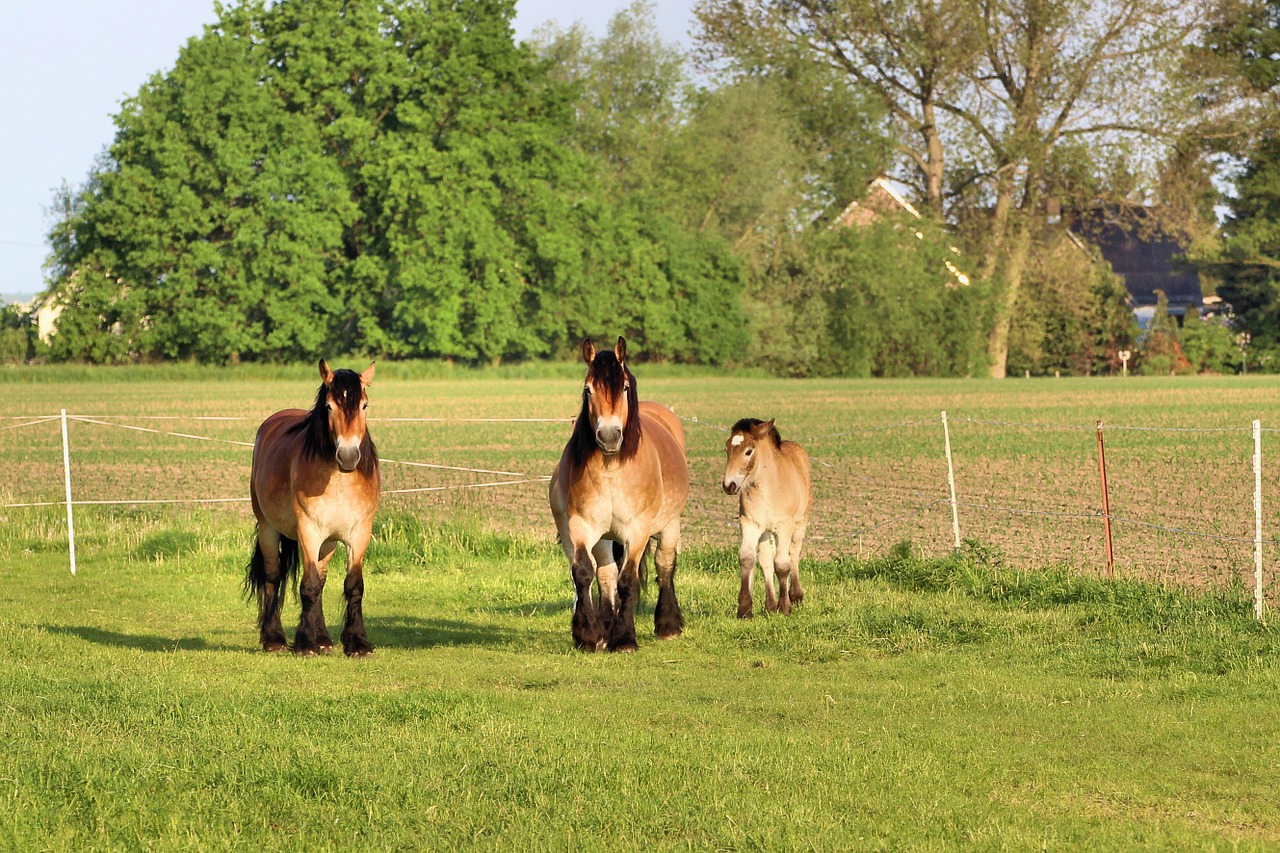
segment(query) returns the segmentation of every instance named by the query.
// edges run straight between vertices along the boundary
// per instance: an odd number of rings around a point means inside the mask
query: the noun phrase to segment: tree
[[[1181,335],[1183,351],[1190,364],[1192,372],[1217,374],[1237,371],[1240,365],[1241,355],[1234,336],[1221,315],[1202,318],[1199,311],[1193,306],[1189,306],[1184,319]]]
[[[1229,305],[1233,329],[1249,336],[1249,350],[1262,364],[1271,361],[1267,356],[1280,348],[1280,207],[1280,124],[1276,119],[1280,95],[1280,3],[1275,0],[1234,0],[1222,3],[1218,17],[1204,39],[1202,57],[1212,59],[1208,90],[1215,96],[1209,105],[1216,133],[1206,133],[1202,149],[1227,156],[1226,189],[1219,200],[1227,212],[1222,223],[1222,244],[1205,248],[1197,254],[1197,267],[1217,280],[1217,293]]]
[[[1138,367],[1140,374],[1153,376],[1192,372],[1192,366],[1182,350],[1180,330],[1175,319],[1170,315],[1167,297],[1163,291],[1157,290],[1157,304],[1151,320],[1140,339],[1141,359]]]
[[[67,306],[53,350],[57,357],[107,361],[147,358],[190,358],[209,361],[311,359],[319,352],[441,357],[493,361],[563,352],[603,319],[631,313],[636,352],[693,360],[728,351],[725,342],[697,342],[695,312],[713,304],[730,320],[742,273],[717,245],[671,237],[675,229],[616,199],[597,162],[568,144],[575,132],[575,91],[510,35],[510,0],[465,0],[445,5],[420,0],[251,0],[219,11],[219,21],[183,48],[171,72],[153,77],[117,116],[117,136],[81,192],[61,200],[51,272]]]
[[[1032,253],[1029,279],[1037,282],[1036,290],[1016,316],[1010,332],[1009,372],[1015,375],[1027,372],[1037,375],[1059,373],[1082,375],[1121,370],[1117,352],[1132,346],[1139,333],[1124,285],[1103,261],[1082,242],[1063,231],[1046,231]]]
[[[982,258],[978,277],[999,279],[1005,291],[988,341],[992,375],[1005,375],[1009,335],[1042,213],[1046,176],[1055,169],[1060,149],[1077,152],[1076,142],[1091,144],[1090,173],[1099,174],[1175,140],[1188,119],[1177,107],[1177,69],[1187,42],[1202,23],[1204,3],[1185,4],[1174,0],[953,0],[907,5],[878,0],[773,2],[769,0],[702,0],[697,7],[702,45],[714,57],[750,70],[783,68],[798,60],[836,68],[878,95],[898,126],[903,158],[898,176],[911,185],[935,213],[971,223]],[[1159,157],[1148,157],[1147,173],[1153,173]]]

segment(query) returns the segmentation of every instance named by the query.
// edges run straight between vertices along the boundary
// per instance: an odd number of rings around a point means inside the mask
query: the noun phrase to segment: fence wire
[[[914,524],[936,507],[953,504],[951,497],[938,497],[938,490],[946,486],[942,475],[933,486],[896,477],[892,482],[868,472],[855,462],[838,458],[813,457],[813,464],[825,474],[814,479],[817,487],[822,479],[856,484],[863,499],[874,500],[874,510],[907,510],[855,528],[819,518],[809,537],[810,542],[836,543]],[[1105,519],[1120,525],[1182,537],[1243,545],[1275,547],[1280,539],[1238,536],[1089,510],[1005,505],[996,496],[961,487],[954,505],[971,525],[975,516],[989,520],[998,517],[1052,518],[1101,523]],[[399,496],[469,490],[498,489],[547,483],[551,477],[523,472],[384,458],[383,462],[404,467],[504,477],[509,479],[387,489],[382,494]],[[1082,424],[996,420],[950,414],[950,423],[1020,430],[1110,432],[1249,434],[1249,427],[1172,427],[1096,423]],[[220,416],[66,415],[66,421],[197,441],[252,448],[252,442],[140,426],[126,421],[258,422],[257,418]],[[793,439],[803,445],[851,436],[939,427],[939,459],[941,455],[942,430],[939,418],[926,418],[803,436]],[[70,500],[72,506],[201,504],[246,503],[248,497],[195,497],[187,498],[90,499]],[[563,424],[572,422],[572,418],[470,418],[424,417],[420,418],[370,418],[371,422],[407,424],[548,423]],[[0,416],[0,432],[60,422],[62,415]],[[691,520],[720,527],[733,527],[732,521],[715,522],[733,512],[694,498],[691,502],[706,518]],[[7,509],[66,506],[67,500],[7,501],[0,506]],[[683,423],[727,434],[731,428],[696,416],[678,416]],[[1280,429],[1264,428],[1260,432],[1277,433]],[[845,501],[857,499],[857,494],[843,496]],[[1036,500],[1048,499],[1042,492]]]

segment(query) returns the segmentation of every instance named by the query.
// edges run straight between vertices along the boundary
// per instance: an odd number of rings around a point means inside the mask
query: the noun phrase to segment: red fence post
[[[1114,569],[1113,548],[1105,456],[1102,420],[1096,422],[1098,456],[1100,472],[1102,499],[1102,512],[1106,551],[1106,570],[1108,579],[1113,578]]]

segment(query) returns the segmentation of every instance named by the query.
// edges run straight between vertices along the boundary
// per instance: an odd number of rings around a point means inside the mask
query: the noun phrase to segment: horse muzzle
[[[341,472],[348,473],[354,471],[360,462],[361,454],[358,446],[339,446],[336,453],[336,462]]]
[[[725,479],[727,480],[722,481],[722,486],[725,493],[729,495],[737,495],[740,489],[740,483],[736,480]]]
[[[595,436],[596,444],[605,455],[616,455],[621,449],[623,438],[623,430],[618,427],[602,427],[596,431]]]

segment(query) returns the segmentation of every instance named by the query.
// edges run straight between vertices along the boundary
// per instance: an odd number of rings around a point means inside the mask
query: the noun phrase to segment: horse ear
[[[323,383],[327,385],[332,383],[334,376],[333,372],[327,364],[326,360],[322,358],[319,362],[319,373]]]
[[[625,363],[626,351],[626,344],[625,339],[620,335],[614,349],[614,354],[619,364]]]
[[[774,427],[775,419],[771,419],[768,421],[757,424],[750,430],[755,439],[760,440],[768,436]]]
[[[372,362],[360,376],[360,379],[362,386],[370,386],[373,380],[375,372],[375,362]]]
[[[594,343],[588,338],[583,341],[581,348],[582,355],[584,360],[587,364],[591,364],[594,360],[596,349]]]

